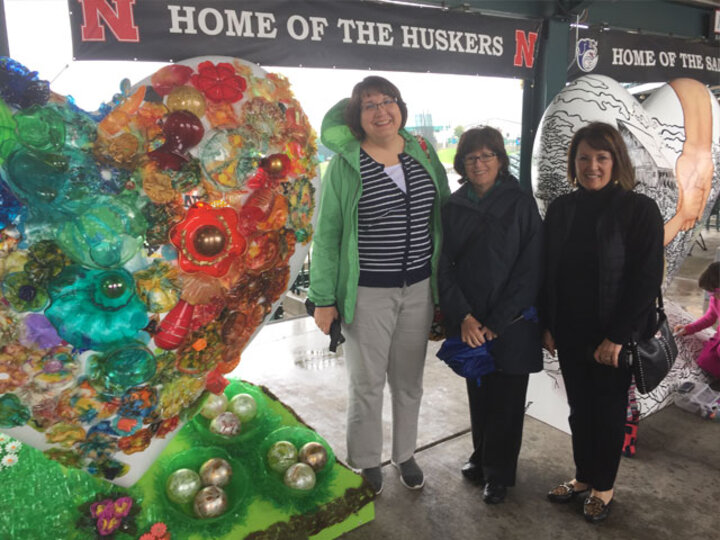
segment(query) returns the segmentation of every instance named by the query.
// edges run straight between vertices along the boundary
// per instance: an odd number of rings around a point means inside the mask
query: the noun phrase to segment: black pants
[[[509,486],[514,486],[518,457],[521,446],[528,375],[511,375],[500,372],[494,372],[482,377],[480,386],[473,380],[467,380],[474,451],[469,461],[482,466],[485,480]]]
[[[570,408],[569,422],[572,434],[573,455],[576,467],[575,477],[579,482],[586,483],[598,491],[606,491],[613,488],[619,466],[624,438],[624,428],[631,375],[629,369],[622,367],[617,368],[597,363],[593,358],[594,347],[584,344],[568,343],[558,347],[558,355]]]

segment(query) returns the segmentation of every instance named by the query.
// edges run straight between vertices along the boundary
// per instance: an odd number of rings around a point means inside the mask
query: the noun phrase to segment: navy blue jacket
[[[526,308],[537,305],[539,290],[542,280],[542,223],[535,201],[531,195],[522,191],[514,177],[499,178],[494,187],[477,203],[468,199],[467,192],[471,187],[467,183],[453,194],[443,208],[443,244],[438,273],[440,301],[448,336],[459,336],[462,319],[469,313],[498,335],[492,350],[497,369],[510,374],[522,374],[540,371],[542,366],[539,324],[523,320],[514,322]]]

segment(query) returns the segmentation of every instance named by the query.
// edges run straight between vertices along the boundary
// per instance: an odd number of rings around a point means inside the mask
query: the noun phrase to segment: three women
[[[514,484],[521,439],[528,374],[542,369],[539,326],[527,315],[537,303],[544,264],[543,345],[553,354],[557,346],[568,396],[576,472],[573,480],[559,485],[547,495],[552,502],[565,502],[590,489],[583,511],[590,522],[607,518],[620,456],[630,374],[619,362],[620,349],[631,337],[644,338],[654,325],[653,302],[659,291],[663,265],[663,222],[655,202],[634,192],[633,169],[619,133],[607,124],[594,123],[578,131],[573,139],[568,157],[568,177],[579,189],[552,202],[546,217],[544,263],[541,219],[534,201],[510,174],[501,134],[492,128],[468,130],[459,143],[454,165],[466,183],[444,206],[442,258],[439,209],[449,194],[444,170],[432,148],[404,131],[407,111],[397,88],[382,77],[367,77],[354,88],[351,99],[339,102],[323,119],[322,142],[336,152],[324,179],[313,251],[309,297],[316,304],[315,321],[325,334],[339,316],[348,339],[346,349],[349,389],[347,441],[349,464],[362,470],[378,494],[382,489],[382,392],[387,377],[393,399],[393,462],[400,470],[402,483],[413,490],[424,486],[424,477],[414,458],[427,336],[435,293],[434,274],[438,264],[440,298],[449,335],[459,335],[470,348],[491,344],[496,371],[468,384],[474,451],[462,472],[470,480],[484,484],[484,501],[495,504],[504,500],[507,487]]]

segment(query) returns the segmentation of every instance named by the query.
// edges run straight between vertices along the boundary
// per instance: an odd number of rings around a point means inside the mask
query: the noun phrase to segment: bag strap
[[[662,292],[659,288],[658,293],[656,300],[656,310],[661,316],[666,317],[664,309],[664,305]],[[634,330],[632,333],[630,340],[628,344],[631,347],[637,347],[637,332]]]

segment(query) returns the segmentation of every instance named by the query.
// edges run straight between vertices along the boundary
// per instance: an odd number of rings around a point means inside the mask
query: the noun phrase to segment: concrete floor
[[[594,526],[583,521],[581,500],[565,505],[553,505],[546,500],[545,493],[559,481],[570,479],[574,471],[568,435],[526,415],[517,486],[511,489],[504,504],[490,507],[482,502],[482,490],[463,480],[459,469],[471,452],[465,383],[434,356],[438,345],[431,342],[428,352],[416,458],[426,475],[426,487],[420,492],[409,491],[400,484],[396,470],[385,462],[385,489],[375,503],[376,519],[344,536],[351,540],[433,540],[554,538],[683,539],[703,540],[720,538],[720,457],[720,423],[708,421],[671,405],[640,423],[637,457],[622,460],[611,517],[605,522]],[[318,332],[308,317],[271,324],[263,329],[243,354],[243,360],[234,375],[266,386],[328,441],[340,459],[345,457],[346,380],[342,354],[327,353],[327,338]],[[720,232],[703,231],[707,252],[696,245],[665,295],[695,315],[702,314],[704,297],[695,284],[698,275],[713,258],[720,243]],[[389,460],[390,416],[386,391],[384,459]]]

